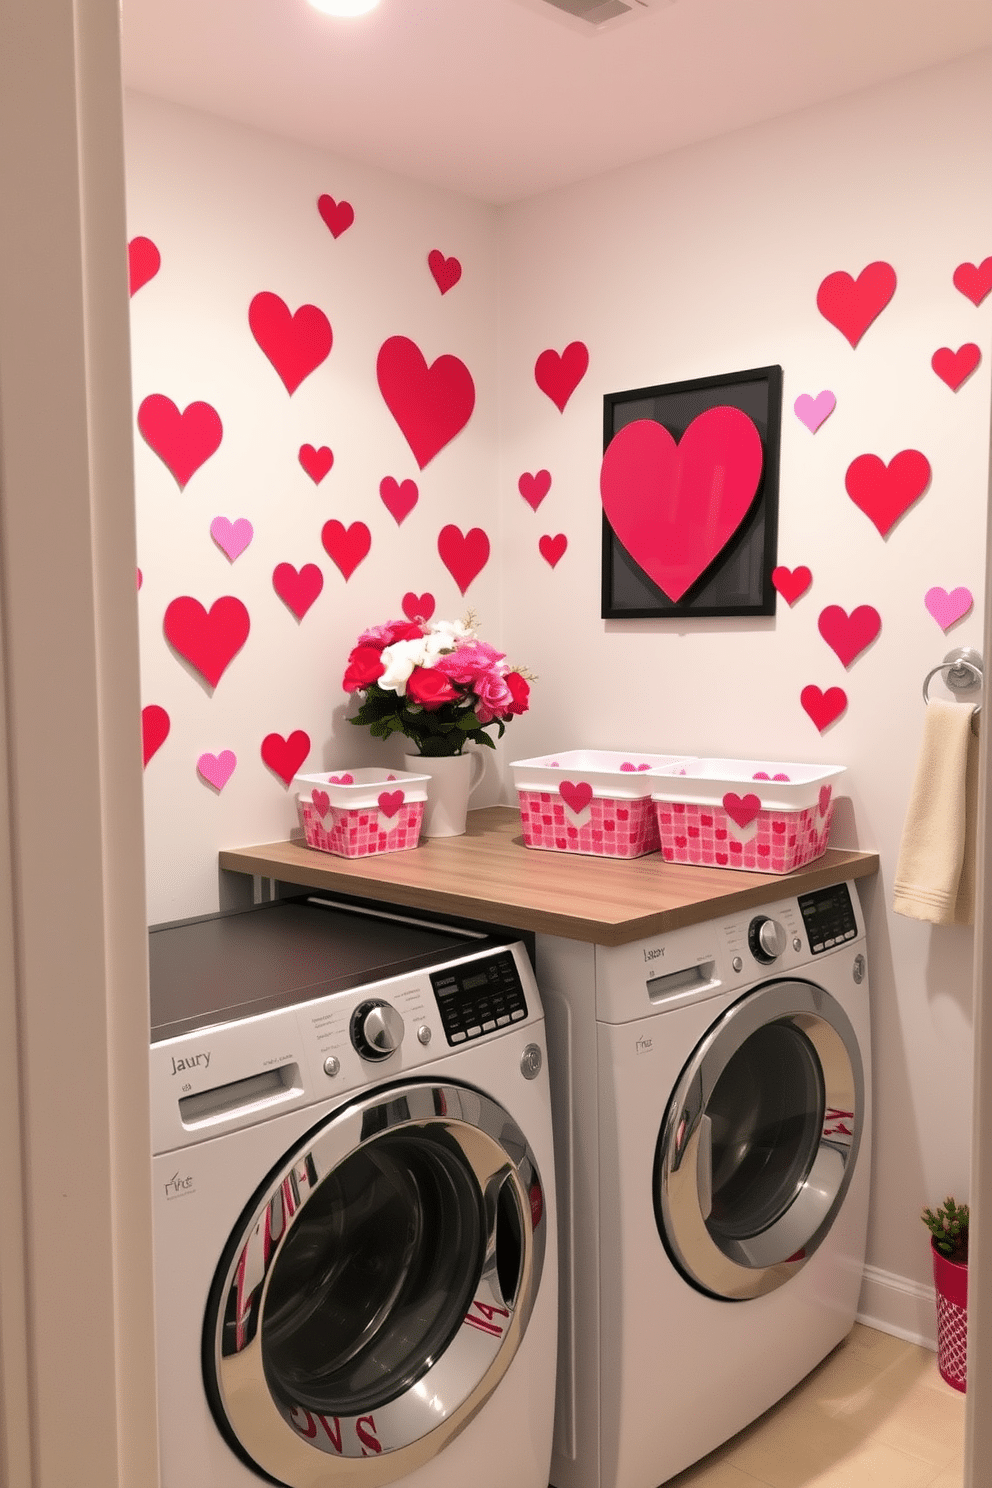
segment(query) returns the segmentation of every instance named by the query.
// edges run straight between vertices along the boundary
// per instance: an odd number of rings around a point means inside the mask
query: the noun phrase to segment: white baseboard
[[[936,1350],[936,1314],[934,1288],[866,1264],[864,1268],[857,1321],[917,1344]]]

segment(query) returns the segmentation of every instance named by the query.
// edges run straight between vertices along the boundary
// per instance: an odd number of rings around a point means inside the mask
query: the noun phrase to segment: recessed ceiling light
[[[339,17],[348,17],[364,15],[376,8],[381,0],[309,0],[310,4],[316,9],[328,15]]]

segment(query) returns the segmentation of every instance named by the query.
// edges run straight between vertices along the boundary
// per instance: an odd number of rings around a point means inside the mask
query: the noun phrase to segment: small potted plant
[[[969,1225],[969,1206],[958,1204],[950,1195],[938,1210],[923,1208],[922,1219],[931,1233],[931,1247],[937,1307],[938,1368],[946,1383],[963,1392],[966,1388],[967,1360],[967,1280]]]

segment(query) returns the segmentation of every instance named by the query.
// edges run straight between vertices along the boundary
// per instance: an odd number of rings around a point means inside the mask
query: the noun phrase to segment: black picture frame
[[[774,616],[777,596],[770,577],[776,562],[782,391],[782,367],[775,365],[609,394],[604,395],[604,453],[620,429],[639,419],[652,419],[664,425],[677,442],[697,415],[716,406],[733,406],[747,415],[757,427],[763,447],[763,469],[755,497],[743,522],[723,549],[677,602],[665,594],[624,548],[603,512],[602,619],[626,619],[698,616]]]

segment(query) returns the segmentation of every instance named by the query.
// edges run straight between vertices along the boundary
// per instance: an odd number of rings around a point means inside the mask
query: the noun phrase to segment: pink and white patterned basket
[[[344,857],[356,857],[417,848],[427,795],[428,776],[376,768],[356,768],[323,774],[298,775],[294,778],[301,824],[309,847]]]
[[[662,857],[667,862],[737,869],[763,873],[787,873],[821,856],[826,850],[834,805],[833,784],[845,766],[700,758],[664,769],[665,781],[652,781]]]
[[[651,799],[651,771],[683,762],[687,757],[629,752],[576,750],[510,763],[519,801],[525,846],[539,849],[627,859],[659,851],[657,822]]]

